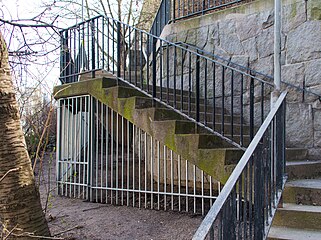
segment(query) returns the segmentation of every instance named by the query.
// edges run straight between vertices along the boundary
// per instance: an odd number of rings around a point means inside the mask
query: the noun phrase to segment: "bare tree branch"
[[[13,168],[15,169],[11,169],[6,172],[0,179],[0,184],[2,182],[9,173],[15,172],[20,170],[20,168]]]

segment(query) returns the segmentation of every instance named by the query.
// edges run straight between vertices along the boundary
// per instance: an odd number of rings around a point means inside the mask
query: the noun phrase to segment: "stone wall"
[[[211,53],[268,75],[273,75],[273,50],[274,0],[258,0],[251,3],[182,21],[167,25],[161,36],[173,42],[184,42],[195,45]],[[282,31],[282,80],[298,87],[306,89],[321,95],[321,0],[284,0],[282,10],[283,22]],[[316,96],[296,90],[292,87],[286,87],[289,93],[287,100],[287,147],[309,148],[310,158],[320,158],[321,154],[321,103]]]

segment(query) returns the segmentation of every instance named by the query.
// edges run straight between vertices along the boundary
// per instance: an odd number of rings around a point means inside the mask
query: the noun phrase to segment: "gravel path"
[[[54,190],[55,184],[55,166],[48,164],[49,157],[47,156],[44,163],[43,170],[45,180],[41,181],[40,191],[43,204],[45,207],[48,183],[50,183],[51,192],[48,202],[47,218],[52,235],[58,237],[65,239],[89,239],[93,240],[122,239],[191,239],[194,233],[202,220],[202,216],[196,216],[184,213],[159,211],[146,209],[141,209],[124,206],[114,206],[114,205],[85,202],[79,199],[71,199],[57,196]],[[51,169],[50,180],[48,182],[48,169]]]

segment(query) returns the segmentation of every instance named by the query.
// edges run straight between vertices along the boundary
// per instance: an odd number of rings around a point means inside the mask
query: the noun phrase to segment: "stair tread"
[[[275,226],[271,227],[268,237],[268,238],[273,239],[300,240],[304,239],[315,240],[320,240],[321,238],[321,231],[309,230],[305,229],[301,229],[282,227],[273,227]]]
[[[321,206],[304,205],[292,204],[288,203],[284,203],[283,206],[283,208],[278,208],[278,211],[293,211],[302,212],[317,213],[321,213]]]
[[[314,164],[318,164],[320,163],[321,165],[321,160],[305,160],[301,161],[287,161],[286,164],[288,166],[299,165]]]
[[[306,188],[321,189],[321,178],[317,178],[319,179],[301,179],[288,181],[286,184],[287,187],[295,187]]]

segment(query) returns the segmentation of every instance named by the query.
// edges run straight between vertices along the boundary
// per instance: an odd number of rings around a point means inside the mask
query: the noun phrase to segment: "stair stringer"
[[[183,116],[169,109],[162,107],[161,104],[156,103],[141,92],[129,86],[119,86],[115,78],[98,78],[89,80],[61,85],[54,88],[54,95],[56,99],[67,97],[85,95],[91,95],[101,102],[107,105],[116,112],[149,134],[185,159],[195,165],[221,183],[225,184],[234,167],[243,154],[242,150],[236,148],[217,136],[213,135],[204,135],[196,133],[198,128],[194,123],[186,121]],[[208,141],[212,143],[209,148]]]

